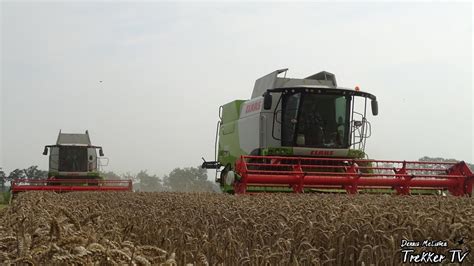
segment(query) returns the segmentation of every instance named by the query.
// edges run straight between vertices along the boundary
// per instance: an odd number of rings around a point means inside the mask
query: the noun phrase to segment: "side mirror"
[[[48,153],[48,147],[44,147],[43,155],[47,155]]]
[[[101,147],[99,150],[99,156],[102,156],[100,157],[104,156],[103,150]]]
[[[272,96],[269,92],[265,92],[263,96],[264,96],[264,110],[270,110],[272,106]]]
[[[371,103],[372,114],[375,116],[379,115],[378,114],[378,104],[377,100],[372,100]]]

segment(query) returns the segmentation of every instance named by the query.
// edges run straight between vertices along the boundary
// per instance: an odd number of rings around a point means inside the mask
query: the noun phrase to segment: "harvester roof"
[[[271,89],[267,90],[270,92],[277,92],[275,93],[284,92],[288,92],[292,91],[299,92],[306,92],[326,94],[341,95],[352,95],[366,97],[373,100],[376,100],[376,96],[372,94],[365,92],[357,90],[346,88],[339,87],[335,87],[320,85],[298,85],[300,86],[288,87],[283,87]]]
[[[287,78],[285,74],[285,77],[279,77],[278,74],[286,73],[288,69],[279,69],[256,80],[251,98],[261,97],[266,91],[271,89],[285,87],[293,87],[309,85],[312,86],[325,86],[335,88],[337,87],[337,84],[335,75],[331,73],[326,71],[322,71],[302,79],[298,78]]]
[[[72,133],[62,133],[60,130],[57,141],[56,145],[75,145],[82,146],[82,145],[86,146],[90,146],[92,144],[91,143],[88,132],[87,130],[84,134]]]

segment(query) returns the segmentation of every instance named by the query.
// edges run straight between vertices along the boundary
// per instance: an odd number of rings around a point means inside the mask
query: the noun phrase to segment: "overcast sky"
[[[323,70],[335,73],[339,85],[347,87],[359,86],[377,96],[379,101],[379,116],[371,117],[373,136],[368,140],[367,152],[371,158],[384,159],[415,160],[425,155],[445,157],[474,162],[473,135],[472,3],[382,3],[378,4],[344,3],[166,3],[159,2],[127,3],[84,2],[70,3],[11,3],[1,1],[1,106],[0,165],[7,171],[36,164],[47,170],[47,157],[42,155],[43,145],[55,143],[58,132],[83,132],[88,128],[93,144],[102,145],[110,162],[107,169],[120,173],[144,169],[162,176],[176,167],[195,166],[201,163],[201,157],[213,159],[214,136],[219,106],[235,99],[246,99],[250,97],[255,79],[279,68],[290,68],[287,77],[305,77]]]

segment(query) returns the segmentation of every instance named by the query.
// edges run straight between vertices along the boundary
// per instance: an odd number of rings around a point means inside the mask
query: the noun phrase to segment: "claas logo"
[[[261,101],[256,102],[252,103],[251,103],[246,106],[245,112],[247,113],[256,111],[261,109]]]

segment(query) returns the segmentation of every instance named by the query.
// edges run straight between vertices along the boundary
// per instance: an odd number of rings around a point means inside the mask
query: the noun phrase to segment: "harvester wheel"
[[[219,181],[221,186],[224,186],[226,182],[225,181],[226,178],[229,171],[232,169],[231,164],[228,163],[221,172],[220,174],[220,178]]]

